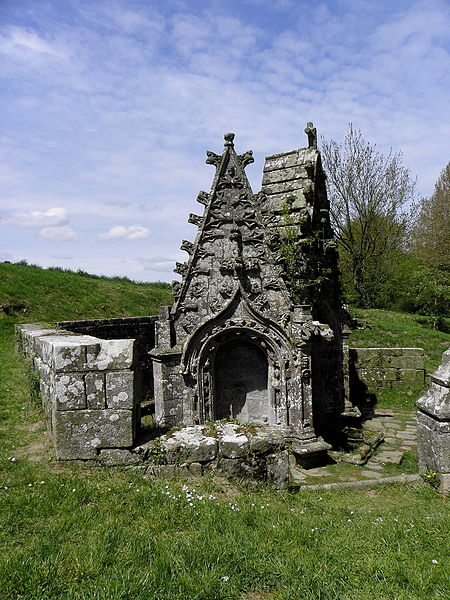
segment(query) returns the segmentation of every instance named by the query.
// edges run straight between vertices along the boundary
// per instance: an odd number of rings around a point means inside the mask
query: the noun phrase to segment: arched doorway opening
[[[213,373],[215,405],[215,419],[236,419],[241,422],[249,422],[257,424],[263,424],[268,422],[269,414],[268,369],[267,355],[260,347],[244,339],[232,339],[222,344],[217,350],[215,355]]]

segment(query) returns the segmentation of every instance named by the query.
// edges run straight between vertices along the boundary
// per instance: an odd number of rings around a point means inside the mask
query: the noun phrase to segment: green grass
[[[209,477],[185,482],[191,494],[183,487],[183,480],[144,480],[138,473],[119,468],[109,469],[57,462],[44,432],[42,409],[30,394],[25,364],[14,352],[13,324],[19,320],[42,320],[142,314],[115,292],[115,303],[105,297],[104,306],[115,304],[114,310],[98,308],[90,299],[82,300],[83,291],[49,284],[41,285],[36,277],[40,292],[32,292],[33,284],[20,279],[21,293],[14,297],[28,305],[27,319],[21,314],[0,319],[0,503],[0,600],[179,600],[293,600],[390,600],[445,599],[448,593],[448,539],[449,515],[446,500],[426,484],[394,486],[374,490],[288,493],[278,492],[261,485],[251,489]],[[0,304],[12,297],[13,283],[2,289]],[[147,289],[152,297],[152,287],[133,284],[136,293]],[[5,270],[18,276],[21,272],[6,264]],[[117,282],[98,280],[98,284],[115,287]],[[153,301],[143,296],[141,303],[144,309]],[[95,290],[95,281],[83,277]],[[33,282],[33,273],[22,279]],[[85,301],[84,310],[74,304]]]
[[[434,372],[442,360],[442,353],[450,346],[450,335],[442,332],[427,328],[419,323],[419,316],[412,314],[376,309],[360,309],[352,307],[350,311],[351,315],[366,324],[364,329],[358,329],[353,331],[349,339],[350,347],[423,347],[425,368],[428,374]],[[418,386],[407,389],[381,389],[377,390],[369,389],[367,393],[368,397],[375,396],[377,407],[390,408],[409,411],[415,410],[415,402],[422,393],[424,388]]]
[[[27,322],[34,320],[49,322],[64,320],[91,318],[106,318],[147,315],[156,313],[158,306],[171,303],[171,294],[168,285],[164,283],[138,283],[122,278],[110,278],[53,269],[45,269],[35,266],[5,263],[0,263],[0,306],[20,321]]]
[[[350,311],[351,315],[367,322],[368,328],[354,330],[349,339],[350,347],[419,347],[424,349],[425,355],[425,367],[428,372],[432,372],[441,364],[442,354],[450,345],[450,334],[426,328],[418,322],[418,315],[377,309],[360,309],[351,307]]]

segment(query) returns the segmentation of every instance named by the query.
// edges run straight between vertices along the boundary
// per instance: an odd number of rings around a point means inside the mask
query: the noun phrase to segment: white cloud
[[[8,34],[0,34],[0,53],[6,54],[18,58],[26,58],[32,56],[45,55],[57,58],[65,58],[65,52],[55,44],[50,43],[41,37],[34,31],[30,31],[20,27],[11,27]]]
[[[67,226],[53,227],[47,227],[39,230],[39,236],[51,241],[66,241],[82,239],[80,235],[70,227],[66,225]]]
[[[54,207],[44,211],[27,211],[15,212],[7,214],[3,221],[4,224],[10,224],[23,227],[38,227],[42,228],[44,226],[52,227],[61,225],[65,225],[68,221],[67,212],[63,207]]]
[[[98,239],[105,240],[116,239],[137,240],[146,239],[149,235],[149,229],[141,226],[135,225],[127,227],[120,225],[111,227],[110,231],[97,235]]]

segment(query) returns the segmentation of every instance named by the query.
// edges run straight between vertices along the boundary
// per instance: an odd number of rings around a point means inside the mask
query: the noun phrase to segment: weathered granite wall
[[[435,373],[430,376],[430,384],[427,391],[417,402],[418,411],[417,416],[417,449],[419,457],[419,467],[422,472],[435,472],[440,480],[441,492],[450,493],[450,349],[443,353],[442,363]]]
[[[135,350],[137,363],[139,364],[142,375],[142,399],[153,398],[154,387],[153,372],[153,366],[150,358],[149,353],[155,346],[155,323],[159,317],[155,316],[142,316],[138,317],[66,321],[58,321],[58,326],[68,331],[96,337],[107,340],[118,339],[135,339]]]
[[[350,348],[349,355],[351,372],[351,377],[357,377],[360,383],[364,384],[371,390],[384,388],[393,389],[404,389],[423,386],[425,381],[424,352],[422,348]]]
[[[79,459],[96,459],[103,448],[130,448],[134,441],[137,422],[137,399],[140,395],[140,370],[137,366],[134,339],[104,340],[88,335],[74,334],[63,330],[45,329],[36,324],[17,325],[20,348],[27,358],[31,360],[34,368],[40,375],[40,391],[49,428],[55,446],[57,458],[62,460]]]

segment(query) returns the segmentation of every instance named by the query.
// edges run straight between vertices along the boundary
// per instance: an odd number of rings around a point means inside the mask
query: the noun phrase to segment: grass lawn
[[[130,305],[126,295],[115,297],[114,310],[94,313],[95,303],[82,310],[68,304],[51,307],[47,313],[24,293],[15,300],[27,303],[27,319],[22,316],[0,318],[0,501],[0,600],[164,600],[288,600],[407,600],[448,598],[448,532],[450,521],[447,500],[425,484],[382,487],[374,489],[292,493],[275,491],[265,486],[246,487],[207,477],[197,480],[147,480],[131,470],[99,468],[56,462],[44,430],[42,409],[30,394],[25,363],[14,354],[13,325],[21,320],[45,320],[126,315]],[[57,286],[48,288],[54,305],[58,300]],[[143,309],[151,304],[144,292],[140,299]]]

